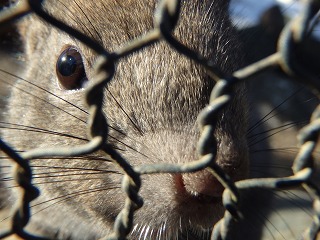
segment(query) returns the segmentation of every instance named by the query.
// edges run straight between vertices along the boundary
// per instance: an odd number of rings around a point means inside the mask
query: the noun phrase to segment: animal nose
[[[194,199],[206,203],[213,203],[217,201],[221,201],[222,194],[224,190],[224,188],[218,180],[209,172],[203,169],[202,171],[194,173],[190,173],[178,174],[174,176],[175,182],[175,186],[178,196],[183,196],[186,198]]]
[[[211,173],[206,170],[202,170],[202,171],[194,173],[184,174],[182,176],[184,184],[184,186],[187,192],[191,194],[196,196],[200,195],[210,197],[221,197],[223,192],[224,188],[221,184]]]

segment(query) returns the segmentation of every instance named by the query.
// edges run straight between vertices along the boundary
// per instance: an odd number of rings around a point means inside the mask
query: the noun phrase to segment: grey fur
[[[127,144],[124,145],[109,137],[111,142],[132,165],[162,162],[183,162],[195,160],[197,156],[195,148],[199,135],[196,125],[196,119],[199,112],[208,102],[209,93],[215,83],[202,68],[192,61],[171,49],[166,43],[162,42],[120,61],[114,78],[108,87],[104,109],[110,124],[126,134],[122,134],[111,130],[109,134]],[[97,239],[109,233],[112,229],[114,219],[122,208],[125,197],[120,187],[121,175],[119,169],[107,161],[99,161],[92,159],[96,157],[109,158],[99,153],[86,159],[43,159],[32,161],[35,174],[45,173],[46,178],[34,181],[58,181],[54,183],[38,185],[42,193],[37,202],[41,202],[65,195],[103,187],[111,189],[92,193],[70,195],[68,199],[32,216],[31,231],[61,239]],[[175,187],[174,177],[168,174],[157,175],[144,176],[141,194],[145,201],[144,207],[135,214],[134,232],[129,239],[138,239],[140,235],[146,237],[140,239],[183,239],[188,234],[196,239],[209,237],[206,233],[223,214],[221,203],[203,203],[178,193]],[[151,29],[153,25],[152,17],[155,6],[154,1],[79,1],[58,1],[46,2],[50,12],[70,25],[93,37],[111,51]],[[182,15],[175,33],[180,41],[212,60],[226,73],[230,73],[239,67],[242,61],[238,43],[228,17],[228,1],[216,0],[183,1]],[[18,25],[24,42],[27,61],[24,78],[73,103],[81,108],[86,109],[82,101],[83,91],[67,92],[59,88],[55,71],[55,63],[64,45],[73,45],[79,48],[82,53],[87,75],[90,81],[95,54],[81,43],[43,22],[37,16],[28,16]],[[17,81],[16,86],[36,95],[39,99],[13,88],[6,117],[6,121],[86,138],[86,114],[44,91],[36,91],[23,81]],[[247,122],[247,105],[243,86],[237,86],[235,100],[223,113],[215,134],[219,146],[217,162],[235,180],[244,179],[248,173],[248,152],[246,140]],[[33,132],[18,134],[5,130],[2,135],[19,150],[27,150],[40,147],[82,144],[83,140]],[[113,172],[98,175],[86,174],[86,170],[82,171],[78,181],[66,181],[73,179],[72,175],[65,177],[50,177],[56,171],[54,167],[93,169],[106,169]],[[187,189],[193,189],[206,183],[211,177],[207,171],[183,176]],[[135,123],[143,134],[141,135],[112,98],[111,94]],[[84,121],[79,120],[52,106],[56,106]],[[44,208],[44,204],[33,208],[34,213]],[[43,99],[53,105],[44,104]],[[47,167],[39,169],[39,165]]]

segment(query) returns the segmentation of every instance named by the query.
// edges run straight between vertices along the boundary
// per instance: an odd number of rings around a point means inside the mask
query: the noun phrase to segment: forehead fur
[[[153,28],[153,17],[158,1],[150,0],[143,1],[139,0],[129,0],[125,1],[121,0],[83,1],[76,0],[70,1],[52,0],[45,2],[47,10],[57,18],[71,26],[90,36],[110,50],[119,45],[125,42],[143,34]],[[219,34],[228,35],[229,22],[227,12],[229,1],[221,0],[216,1],[210,0],[184,0],[182,4],[179,22],[175,34],[183,44],[187,43],[194,48],[200,48],[206,44],[199,46],[199,42],[203,43],[204,40],[208,42],[213,41],[214,36]],[[207,50],[206,48],[196,49],[205,54]]]
[[[209,94],[214,82],[201,68],[188,58],[171,49],[168,44],[161,42],[118,62],[116,74],[112,82],[108,85],[108,89],[130,116],[138,121],[140,125],[148,129],[156,126],[167,127],[173,123],[194,122],[198,112],[208,101]],[[153,17],[157,2],[152,0],[140,1],[136,0],[124,1],[117,0],[91,1],[72,1],[52,0],[45,2],[45,7],[49,13],[67,24],[92,37],[110,51],[145,33],[153,28]],[[216,0],[192,0],[183,1],[178,25],[173,33],[179,41],[208,58],[226,72],[230,73],[239,66],[239,53],[236,39],[228,17],[228,1]],[[47,24],[43,24],[34,16],[31,21],[24,21],[25,26],[29,28],[25,36],[27,42],[28,56],[34,56],[44,58],[53,66],[57,58],[52,54],[59,54],[64,44],[80,43],[69,37],[71,42],[64,42],[64,38],[68,39],[67,34],[61,34]],[[107,94],[106,109],[113,112],[108,115],[113,117],[115,122],[124,122],[124,126],[130,126],[126,121],[117,119],[123,117],[122,109],[115,108],[114,100]],[[80,48],[83,54],[84,61],[89,61],[96,55],[87,48],[83,48],[80,44]],[[55,70],[51,70],[52,77],[46,79],[38,78],[42,81],[56,81],[54,76]],[[34,76],[38,71],[34,62],[31,71]],[[90,70],[88,66],[87,71],[90,75]],[[57,88],[53,84],[53,89]]]

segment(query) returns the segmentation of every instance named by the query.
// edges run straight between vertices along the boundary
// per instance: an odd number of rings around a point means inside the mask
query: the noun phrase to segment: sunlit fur
[[[197,159],[196,145],[199,135],[196,120],[199,111],[208,103],[209,94],[215,83],[201,67],[175,51],[164,41],[118,61],[114,78],[105,91],[104,111],[110,126],[108,141],[134,166],[146,163],[178,163],[189,162]],[[82,54],[89,82],[93,75],[92,66],[96,58],[95,53],[73,38],[41,21],[37,16],[27,16],[18,26],[25,45],[26,68],[22,79],[18,80],[12,90],[4,120],[7,124],[1,135],[19,151],[24,151],[39,147],[66,146],[78,145],[87,141],[87,107],[83,102],[84,91],[67,91],[60,89],[55,72],[55,65],[59,55],[66,45],[76,46]],[[122,170],[112,163],[110,157],[101,152],[75,158],[61,158],[39,159],[30,161],[34,172],[34,182],[40,189],[41,195],[32,205],[32,221],[28,228],[31,232],[61,239],[97,239],[111,233],[115,218],[124,205],[125,195],[121,189]],[[221,203],[202,203],[178,191],[175,185],[175,176],[169,174],[143,175],[141,193],[145,205],[135,214],[133,230],[128,239],[209,239],[212,226],[223,216],[224,209]],[[59,1],[46,1],[46,6],[51,14],[95,39],[110,51],[119,48],[129,41],[145,33],[153,27],[154,1]],[[197,0],[193,1],[183,1],[180,20],[174,34],[180,41],[210,59],[228,74],[244,65],[238,40],[228,18],[228,1]],[[244,86],[240,84],[234,88],[235,99],[220,115],[215,134],[218,144],[217,163],[236,181],[248,177],[249,150],[247,144],[248,109]],[[207,171],[182,176],[186,185],[192,188],[211,176]],[[8,188],[7,194],[11,193],[8,205],[15,203],[16,193]],[[3,179],[8,176],[8,170],[3,170]]]

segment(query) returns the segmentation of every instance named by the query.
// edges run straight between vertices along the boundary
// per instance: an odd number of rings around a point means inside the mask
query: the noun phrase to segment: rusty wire
[[[116,219],[113,234],[102,239],[111,240],[125,239],[131,231],[134,211],[143,206],[143,200],[139,195],[139,190],[141,186],[141,175],[159,173],[179,173],[194,172],[207,168],[221,183],[226,189],[223,195],[223,203],[226,209],[224,217],[216,224],[212,233],[211,239],[228,239],[230,227],[241,215],[238,207],[240,190],[254,188],[285,189],[289,187],[297,187],[302,185],[314,198],[314,220],[311,226],[304,232],[304,239],[314,239],[320,229],[320,189],[309,179],[314,171],[312,154],[319,138],[320,124],[320,106],[315,111],[309,125],[302,129],[299,136],[301,147],[293,165],[294,176],[283,178],[253,179],[240,181],[235,183],[225,174],[215,162],[217,147],[213,134],[216,124],[218,113],[232,101],[232,86],[253,77],[261,71],[280,66],[285,73],[303,82],[316,91],[319,98],[320,86],[318,80],[311,72],[304,69],[298,61],[296,51],[303,43],[308,34],[309,24],[312,18],[320,9],[320,1],[306,1],[306,8],[300,15],[286,26],[279,41],[279,47],[278,52],[256,63],[235,72],[230,76],[224,75],[219,69],[206,59],[177,41],[172,34],[179,17],[180,5],[180,0],[161,0],[155,15],[155,28],[145,35],[129,43],[117,51],[110,53],[92,39],[51,16],[42,8],[41,0],[20,0],[18,4],[4,12],[0,16],[0,27],[7,22],[11,21],[31,12],[35,13],[49,23],[66,32],[84,43],[101,55],[95,66],[95,73],[92,83],[88,88],[86,94],[86,102],[90,110],[88,129],[89,142],[83,145],[66,148],[36,149],[20,154],[16,152],[6,143],[0,140],[0,149],[16,163],[15,179],[21,190],[21,196],[14,213],[11,229],[0,234],[0,239],[14,234],[27,239],[47,239],[43,237],[35,236],[25,231],[24,228],[30,220],[30,210],[29,205],[39,194],[37,189],[32,183],[32,171],[27,160],[43,157],[70,156],[77,156],[102,150],[112,158],[125,172],[122,182],[122,188],[127,195],[124,207]],[[203,109],[198,118],[201,135],[198,145],[199,160],[183,164],[159,164],[132,166],[114,149],[106,143],[108,130],[107,120],[101,111],[103,102],[103,89],[113,77],[115,70],[115,65],[119,59],[161,40],[166,41],[171,47],[202,65],[217,82],[211,94],[209,105]]]

